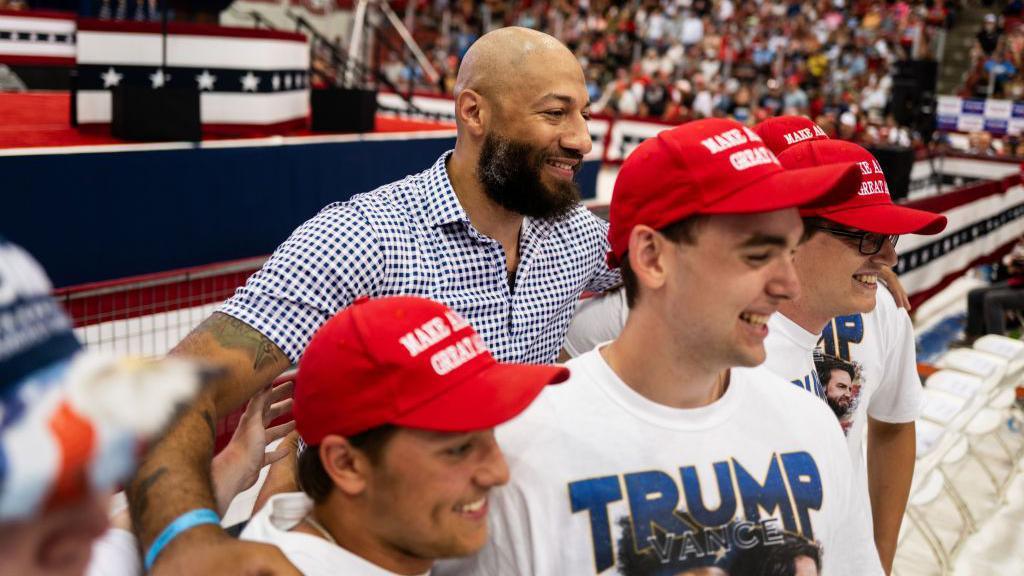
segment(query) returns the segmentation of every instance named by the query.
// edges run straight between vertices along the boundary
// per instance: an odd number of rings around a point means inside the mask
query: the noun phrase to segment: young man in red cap
[[[769,322],[767,367],[790,381],[828,401],[825,385],[818,376],[824,367],[814,365],[813,349],[822,340],[826,355],[859,364],[861,378],[843,419],[862,511],[870,514],[882,566],[890,569],[912,477],[915,453],[914,421],[920,409],[921,385],[917,375],[912,324],[905,310],[899,310],[890,292],[876,289],[876,278],[889,274],[896,259],[890,233],[936,233],[945,226],[945,217],[892,205],[882,172],[874,158],[865,149],[847,142],[829,141],[823,131],[806,118],[784,115],[764,122],[754,128],[768,147],[775,148],[786,168],[855,161],[862,176],[861,188],[845,202],[820,203],[800,213],[811,218],[809,233],[820,227],[832,229],[828,234],[816,234],[801,247],[795,260],[802,287],[801,297],[783,304]],[[628,313],[623,293],[611,293],[581,303],[563,346],[570,356],[576,356],[617,335]],[[819,146],[835,156],[807,157],[784,150],[814,149]],[[869,478],[864,456],[865,422],[868,435],[868,459],[876,464]],[[842,225],[857,218],[864,228],[884,233],[872,234]]]
[[[754,129],[762,139],[767,147],[777,155],[790,147],[805,141],[824,140],[830,139],[827,133],[813,121],[803,116],[785,115],[770,118],[759,123]],[[908,298],[895,273],[890,268],[886,268],[881,271],[880,278],[896,300],[898,306],[909,310],[910,306]]]
[[[916,354],[912,323],[906,311],[899,308],[888,291],[877,287],[878,277],[897,263],[895,244],[901,234],[935,234],[945,229],[946,217],[893,204],[880,165],[868,151],[853,143],[835,140],[809,140],[792,145],[778,155],[787,169],[856,162],[862,175],[859,192],[843,202],[800,210],[807,227],[817,232],[802,246],[794,261],[804,288],[800,297],[784,304],[769,323],[767,367],[794,383],[828,401],[828,396],[813,358],[814,350],[820,346],[825,354],[853,364],[861,377],[843,419],[854,470],[855,481],[864,509],[871,513],[875,540],[884,569],[890,571],[913,474],[916,447],[914,422],[921,411],[922,389],[916,369]],[[867,459],[863,444],[867,435]]]
[[[709,568],[752,571],[783,555],[791,572],[866,575],[858,561],[874,554],[869,528],[850,522],[851,467],[840,430],[825,404],[757,365],[764,361],[765,321],[784,303],[800,293],[791,259],[803,232],[796,206],[856,191],[857,175],[853,165],[785,171],[754,132],[731,120],[711,119],[683,124],[643,143],[625,162],[616,182],[610,213],[610,263],[621,266],[631,310],[621,334],[616,340],[567,363],[572,375],[565,385],[547,390],[521,417],[498,430],[498,439],[510,462],[511,482],[493,495],[490,544],[472,560],[439,566],[439,573],[486,575],[677,574]]]
[[[521,413],[546,385],[566,380],[569,371],[563,367],[497,363],[468,322],[442,304],[416,297],[389,297],[373,300],[361,299],[328,321],[313,337],[299,364],[294,400],[296,428],[307,446],[300,457],[298,474],[302,492],[275,495],[247,526],[242,538],[274,544],[304,574],[409,575],[429,573],[435,559],[470,555],[484,546],[487,538],[488,492],[508,481],[508,467],[494,438],[493,427]]]

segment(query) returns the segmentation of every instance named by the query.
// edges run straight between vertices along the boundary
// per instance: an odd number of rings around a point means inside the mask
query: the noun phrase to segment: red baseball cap
[[[791,146],[803,141],[824,140],[830,139],[823,129],[811,120],[802,116],[789,115],[769,118],[761,122],[754,127],[754,131],[761,137],[765,145],[777,155]]]
[[[754,131],[733,120],[721,119],[705,119],[684,124],[662,132],[656,137],[645,140],[625,161],[617,177],[610,206],[608,236],[611,247],[608,260],[610,266],[617,267],[621,256],[627,251],[631,229],[640,224],[660,229],[695,214],[741,214],[767,212],[803,205],[814,200],[828,199],[836,203],[854,193],[859,185],[859,173],[854,165],[816,167],[799,170],[786,170]]]
[[[312,338],[299,363],[294,394],[293,411],[298,432],[307,444],[318,445],[327,434],[349,436],[386,424],[427,430],[458,432],[491,428],[520,414],[547,385],[567,380],[569,372],[565,367],[497,363],[468,322],[444,305],[423,298],[402,296],[373,299],[361,298],[325,323]]]
[[[828,203],[816,203],[801,210],[801,216],[807,217],[816,216],[864,231],[882,234],[937,234],[946,227],[947,219],[943,215],[893,204],[881,166],[870,152],[854,143],[838,140],[802,141],[787,149],[778,156],[780,160],[787,169],[796,169],[854,162],[858,165],[861,182],[858,192],[838,202]]]

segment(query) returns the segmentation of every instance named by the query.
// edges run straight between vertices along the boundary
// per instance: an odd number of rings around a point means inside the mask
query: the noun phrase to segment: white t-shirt
[[[869,521],[871,515],[868,493],[865,448],[867,417],[890,423],[912,422],[919,416],[923,400],[923,390],[916,369],[916,354],[912,323],[905,310],[898,308],[888,291],[879,288],[876,297],[876,308],[870,313],[839,317],[832,320],[820,336],[808,332],[781,314],[774,314],[769,321],[769,335],[765,343],[768,354],[765,366],[799,387],[815,394],[827,402],[828,381],[823,381],[815,363],[823,364],[826,360],[823,354],[847,361],[854,371],[852,382],[852,403],[847,410],[839,410],[836,414],[845,433],[857,483]]]
[[[814,363],[813,351],[819,346],[823,352],[858,364],[860,371],[859,382],[855,382],[859,392],[849,416],[842,418],[855,471],[866,487],[866,462],[864,456],[864,439],[866,432],[866,414],[877,420],[890,423],[913,422],[919,415],[923,400],[923,391],[916,367],[916,355],[912,321],[906,311],[897,307],[892,295],[884,288],[876,292],[876,307],[871,313],[835,318],[825,329],[822,335],[811,334],[779,314],[772,315],[769,321],[769,335],[766,341],[767,359],[765,365],[787,380],[825,399],[824,383],[820,382]],[[579,303],[563,346],[570,356],[575,357],[617,337],[625,323],[628,313],[623,289],[583,300]]]
[[[294,566],[304,574],[330,576],[338,575],[355,576],[397,576],[396,574],[375,565],[324,538],[290,530],[309,514],[314,503],[302,491],[274,495],[261,510],[255,514],[241,534],[241,539],[267,543],[277,546]]]
[[[654,403],[627,387],[595,350],[567,363],[572,375],[566,383],[548,388],[520,417],[499,428],[496,434],[510,468],[510,483],[490,493],[490,541],[483,551],[471,559],[439,562],[436,574],[543,576],[595,574],[641,575],[680,574],[691,568],[712,564],[750,574],[740,562],[758,562],[758,554],[814,549],[819,543],[826,574],[874,574],[862,566],[862,558],[877,558],[870,533],[850,525],[850,466],[841,434],[826,406],[764,369],[734,369],[725,395],[710,405],[695,409],[676,409]]]
[[[824,330],[820,347],[824,353],[859,364],[862,370],[860,404],[871,418],[889,423],[903,423],[915,421],[920,414],[924,399],[923,388],[918,374],[913,324],[906,310],[899,308],[888,290],[878,289],[876,297],[876,308],[868,314],[839,317],[833,320]],[[863,427],[865,418],[854,416],[854,425]],[[855,429],[851,429],[850,436],[854,436]]]
[[[626,302],[624,289],[594,295],[579,301],[569,327],[563,347],[570,357],[576,357],[596,348],[598,344],[616,339],[624,326],[628,317],[629,310]]]

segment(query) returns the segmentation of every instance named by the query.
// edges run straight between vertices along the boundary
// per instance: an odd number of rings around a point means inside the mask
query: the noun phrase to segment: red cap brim
[[[942,232],[947,224],[947,218],[943,215],[889,203],[882,203],[873,205],[830,211],[826,209],[810,209],[802,212],[801,216],[817,216],[867,232],[890,235],[911,234],[931,235]]]
[[[568,379],[570,370],[561,366],[553,366],[497,363],[489,366],[467,378],[461,383],[396,419],[391,423],[405,427],[444,432],[465,432],[492,428],[515,417],[528,407],[547,385],[561,383]]]
[[[837,204],[859,191],[861,175],[854,162],[798,169],[783,170],[751,184],[698,210],[697,213],[710,214],[740,214],[769,212],[787,208]]]

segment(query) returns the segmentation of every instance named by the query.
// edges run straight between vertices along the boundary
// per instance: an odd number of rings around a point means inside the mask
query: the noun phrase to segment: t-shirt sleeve
[[[375,295],[384,279],[384,254],[381,245],[368,221],[353,208],[345,205],[331,205],[297,228],[287,240],[278,247],[262,268],[250,277],[217,311],[240,320],[259,332],[279,347],[293,363],[297,362],[315,331],[334,314],[361,295]]]
[[[601,343],[617,338],[623,328],[627,311],[623,289],[613,291],[582,300],[577,305],[575,313],[569,327],[563,347],[570,357],[576,357],[591,350]]]
[[[880,316],[879,320],[883,323],[882,329],[887,337],[883,347],[885,355],[883,361],[884,371],[878,388],[872,396],[868,409],[868,415],[877,420],[890,423],[902,423],[915,421],[920,414],[923,401],[923,389],[917,371],[916,353],[912,322],[905,310],[897,309],[891,317]]]

